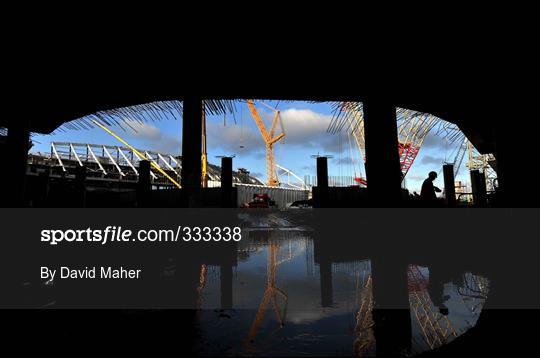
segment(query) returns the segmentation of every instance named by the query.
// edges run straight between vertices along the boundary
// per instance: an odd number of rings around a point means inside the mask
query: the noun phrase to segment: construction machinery
[[[275,187],[279,185],[278,176],[276,172],[276,167],[273,146],[276,143],[286,136],[281,118],[280,111],[262,102],[262,104],[274,111],[274,115],[269,132],[266,128],[263,121],[256,108],[253,100],[249,99],[246,102],[253,118],[258,127],[265,144],[266,150],[266,167],[267,185],[271,187]],[[281,132],[276,135],[276,128],[279,124]]]
[[[244,204],[245,209],[246,208],[268,208],[273,207],[275,206],[275,202],[270,198],[268,194],[253,194],[253,199],[249,202]]]
[[[403,180],[413,164],[424,141],[431,129],[439,123],[440,119],[430,114],[418,112],[397,107],[396,112],[398,135],[398,150]],[[334,105],[334,114],[327,131],[335,135],[344,129],[352,135],[365,163],[365,145],[364,126],[363,107],[361,103],[355,102],[340,102]],[[359,177],[354,180],[360,184],[367,185],[365,178]]]
[[[452,162],[445,162],[445,164],[454,164],[454,177],[458,177],[457,176],[464,160],[466,152],[468,155],[466,166],[469,170],[478,170],[484,174],[485,178],[486,188],[489,193],[495,191],[497,184],[496,159],[492,153],[484,154],[480,154],[468,139],[464,136],[458,137],[462,142],[456,149],[456,153]]]
[[[497,186],[496,160],[493,154],[480,154],[472,144],[469,140],[468,145],[468,157],[467,168],[470,170],[478,170],[484,174],[485,178],[486,188],[488,192],[494,192]]]

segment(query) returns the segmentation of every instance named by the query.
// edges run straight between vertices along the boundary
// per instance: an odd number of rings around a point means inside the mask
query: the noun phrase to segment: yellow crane
[[[207,154],[206,131],[206,120],[205,103],[203,99],[202,104],[202,134],[201,169],[201,179],[203,188],[208,188],[208,173],[207,169],[208,167]]]
[[[266,311],[271,302],[277,320],[279,324],[279,328],[283,328],[287,305],[288,298],[287,294],[276,285],[276,272],[279,265],[283,262],[292,259],[292,255],[284,260],[278,260],[278,256],[280,245],[275,243],[270,243],[268,249],[267,280],[264,295],[257,311],[256,316],[250,328],[245,345],[249,355],[253,355],[254,345],[258,330],[263,322]],[[281,311],[280,309],[278,299],[278,295],[280,295],[285,306]]]
[[[253,100],[249,99],[246,101],[251,114],[260,131],[262,137],[265,143],[266,151],[266,165],[267,185],[273,187],[278,186],[279,182],[277,174],[273,149],[273,145],[284,137],[285,137],[285,133],[281,119],[280,111],[267,105],[265,105],[276,112],[272,121],[270,131],[267,130],[254,104]],[[276,127],[279,122],[279,124],[282,132],[275,136]]]

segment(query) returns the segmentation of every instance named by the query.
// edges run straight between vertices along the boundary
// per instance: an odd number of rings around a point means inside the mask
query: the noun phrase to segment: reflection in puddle
[[[433,303],[428,292],[429,278],[429,268],[416,265],[409,265],[408,271],[409,298],[413,330],[413,342],[412,349],[415,354],[429,349],[433,349],[450,342],[455,338],[476,324],[480,311],[487,297],[487,279],[470,273],[464,274],[461,286],[451,282],[444,285],[444,294],[445,300],[440,307],[436,307]]]
[[[349,254],[343,261],[326,259],[324,252],[315,255],[315,241],[305,233],[282,231],[252,235],[240,243],[237,251],[238,261],[228,281],[227,267],[213,265],[202,265],[200,271],[198,317],[200,336],[199,353],[203,355],[263,355],[267,356],[308,355],[376,356],[376,327],[372,311],[378,306],[371,287],[377,276],[372,277],[371,261],[367,258],[351,259]],[[415,354],[438,347],[449,342],[475,325],[488,293],[488,282],[486,278],[469,273],[463,274],[461,282],[447,282],[443,285],[441,302],[437,307],[430,296],[430,272],[426,266],[408,265],[407,278],[411,324],[410,351],[403,354]]]
[[[354,332],[353,355],[357,357],[366,356],[373,356],[375,352],[375,339],[373,329],[374,323],[372,313],[374,303],[371,282],[372,284],[372,279],[371,275],[368,275],[366,280],[362,281],[361,297],[358,304],[359,308],[355,315],[356,326]]]

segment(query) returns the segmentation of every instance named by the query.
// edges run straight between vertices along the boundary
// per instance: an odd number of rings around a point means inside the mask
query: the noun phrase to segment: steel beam
[[[55,143],[51,142],[51,148],[54,155],[61,167],[63,172],[65,172],[67,171],[60,157],[56,148]]]
[[[104,145],[103,148],[103,149],[105,153],[116,168],[119,173],[122,177],[125,176],[121,169],[108,150]]]
[[[69,143],[70,151],[71,153],[72,151],[79,165],[80,166],[82,167],[83,165],[77,153],[74,148],[72,143]],[[50,144],[53,145],[53,143]]]
[[[92,149],[90,145],[87,145],[87,148],[94,161],[98,164],[98,166],[105,176],[107,173],[103,166],[102,165],[97,158]]]
[[[126,155],[125,155],[121,149],[122,148],[117,147],[117,151],[119,152],[122,157],[132,169],[138,177],[139,174],[138,171],[133,164],[131,160],[128,159]],[[132,152],[131,152],[132,154],[134,153]]]

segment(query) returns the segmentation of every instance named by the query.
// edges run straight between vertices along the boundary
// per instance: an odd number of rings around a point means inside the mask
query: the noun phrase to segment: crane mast
[[[206,114],[205,110],[206,110],[204,101],[202,101],[202,133],[201,168],[201,183],[203,188],[208,188],[208,170],[207,149],[207,145],[206,138],[207,140],[206,131]]]
[[[273,187],[278,186],[279,182],[276,170],[276,164],[273,149],[273,145],[285,136],[279,110],[275,110],[275,114],[271,126],[270,131],[267,130],[254,104],[253,100],[249,99],[247,101],[248,107],[265,143],[266,155],[266,165],[267,185]],[[281,128],[281,133],[276,136],[274,136],[278,121]]]

